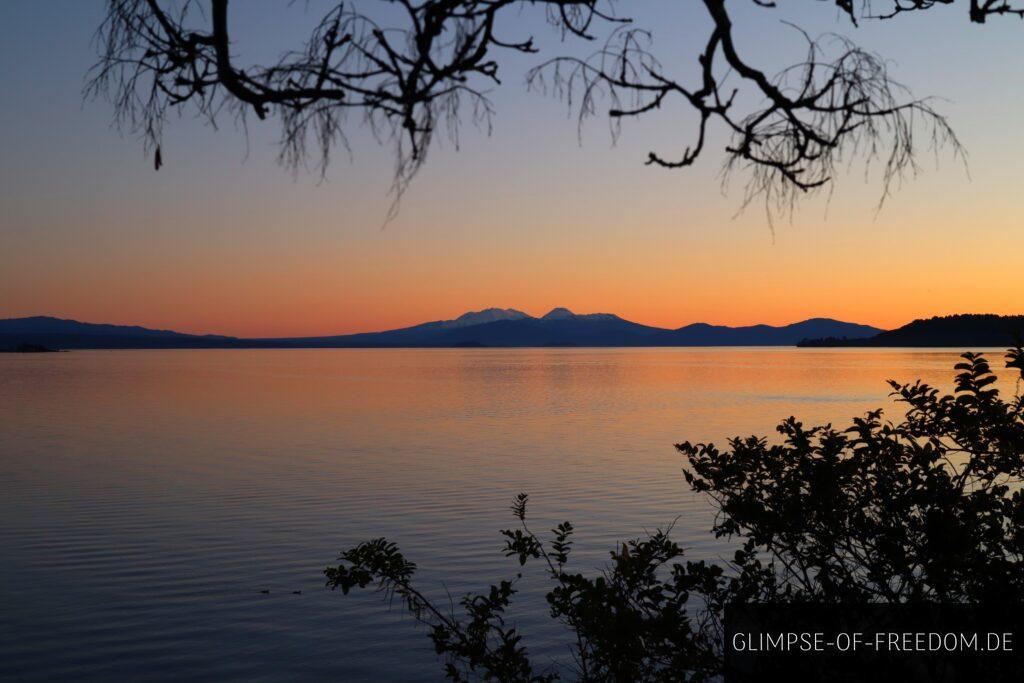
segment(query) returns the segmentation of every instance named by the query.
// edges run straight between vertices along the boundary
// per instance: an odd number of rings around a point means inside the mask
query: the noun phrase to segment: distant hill
[[[652,345],[660,335],[671,331],[630,322],[611,314],[575,314],[565,308],[556,308],[539,319],[513,310],[491,309],[476,313],[468,313],[453,321],[438,321],[396,330],[329,337],[277,340],[288,343],[319,346],[344,347],[468,347],[625,346]],[[483,319],[477,324],[456,324],[469,316],[474,320]],[[488,311],[501,311],[502,315]]]
[[[88,323],[45,316],[28,317],[0,320],[0,348],[13,348],[24,345],[64,349],[119,348],[204,348],[232,346],[237,342],[237,338],[217,335],[194,335],[165,330],[156,330],[143,327]]]
[[[22,343],[66,349],[103,348],[349,348],[372,347],[570,347],[655,346],[790,346],[805,338],[837,336],[850,338],[872,336],[882,331],[877,328],[824,318],[818,318],[778,327],[762,325],[735,328],[698,323],[673,330],[637,324],[610,313],[577,314],[565,308],[556,308],[540,318],[512,309],[493,308],[464,314],[452,320],[435,321],[400,329],[370,333],[317,337],[248,339],[214,335],[195,335],[131,326],[102,325],[47,317],[38,317],[0,320],[0,347],[14,347]]]
[[[834,337],[859,338],[871,337],[883,331],[878,328],[826,318],[815,318],[779,327],[760,325],[734,328],[697,323],[686,326],[674,331],[671,335],[675,345],[685,346],[700,345],[717,346],[740,345],[768,345],[791,346],[807,338]]]
[[[1016,335],[1024,335],[1024,315],[1012,316],[1003,316],[991,314],[962,314],[917,320],[894,330],[886,331],[867,338],[853,339],[842,339],[840,335],[828,335],[824,338],[807,338],[797,345],[806,347],[955,347],[960,348],[995,347],[1006,347],[1013,343]]]

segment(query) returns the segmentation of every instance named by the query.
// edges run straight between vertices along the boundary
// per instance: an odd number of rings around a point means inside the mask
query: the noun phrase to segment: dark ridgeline
[[[797,345],[803,347],[955,347],[959,348],[978,347],[1002,347],[1015,342],[1024,332],[1024,315],[1006,316],[991,314],[960,314],[916,320],[897,329],[882,332],[876,335],[864,338],[845,338],[839,335],[803,339]]]
[[[0,320],[0,348],[28,344],[67,349],[170,348],[425,348],[533,347],[789,346],[809,337],[842,336],[851,338],[868,337],[881,332],[878,328],[824,318],[818,318],[778,327],[763,325],[732,327],[696,323],[676,329],[666,329],[638,324],[609,313],[576,314],[564,308],[556,308],[540,318],[512,309],[493,308],[465,314],[453,320],[430,322],[402,329],[370,333],[317,337],[247,339],[216,335],[195,335],[136,327],[86,323],[49,317],[36,317]]]
[[[45,347],[51,349],[114,349],[175,348],[219,348],[232,346],[238,338],[216,335],[194,335],[165,330],[157,330],[136,326],[130,326],[88,323],[46,316],[0,319],[0,348],[35,347]]]

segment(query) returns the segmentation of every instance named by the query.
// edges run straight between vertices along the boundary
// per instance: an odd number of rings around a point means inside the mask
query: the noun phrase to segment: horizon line
[[[733,324],[716,323],[703,320],[697,320],[672,327],[663,327],[625,318],[617,314],[600,311],[580,313],[563,306],[555,306],[542,315],[534,315],[518,308],[493,306],[480,309],[468,310],[449,318],[438,318],[403,324],[393,327],[344,332],[334,332],[307,334],[266,336],[260,335],[240,335],[214,331],[190,331],[184,328],[168,327],[159,323],[149,324],[137,322],[100,322],[72,317],[65,317],[60,315],[40,314],[3,317],[0,321],[36,318],[46,318],[88,324],[130,327],[138,327],[150,330],[173,332],[198,336],[217,336],[241,339],[289,339],[335,337],[386,332],[438,322],[451,322],[465,315],[485,312],[490,310],[513,311],[524,314],[535,320],[539,320],[552,311],[563,309],[580,316],[597,315],[612,315],[629,322],[657,329],[676,330],[698,324],[735,329],[760,326],[780,328],[813,320],[828,320],[871,327],[884,331],[898,328],[881,326],[863,322],[846,320],[828,315],[815,315],[779,324],[760,322]],[[909,321],[903,325],[913,321],[937,316],[921,316]],[[970,315],[965,313],[952,315]]]

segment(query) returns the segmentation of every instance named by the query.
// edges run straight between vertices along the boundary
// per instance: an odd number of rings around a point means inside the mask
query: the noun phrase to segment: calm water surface
[[[658,349],[492,350],[434,350],[84,351],[60,354],[0,355],[0,678],[11,680],[437,680],[439,669],[423,630],[372,594],[344,597],[323,588],[322,569],[345,547],[372,536],[388,536],[419,564],[421,589],[442,600],[514,575],[518,566],[501,556],[498,530],[513,524],[506,505],[517,492],[529,491],[537,529],[570,518],[577,527],[578,567],[598,568],[615,542],[676,521],[675,534],[693,557],[715,558],[729,549],[708,535],[711,514],[705,501],[687,491],[672,444],[751,434],[771,435],[784,417],[841,424],[872,407],[889,406],[884,379],[923,379],[948,389],[957,353],[944,350]],[[528,572],[521,583],[525,608],[515,615],[539,661],[556,663],[565,655],[563,633],[536,607],[544,584]]]

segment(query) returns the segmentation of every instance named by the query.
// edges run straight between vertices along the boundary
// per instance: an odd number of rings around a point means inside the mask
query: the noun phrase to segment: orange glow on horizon
[[[27,92],[6,105],[4,160],[0,167],[0,318],[39,315],[244,337],[316,336],[395,329],[491,307],[516,308],[537,317],[560,305],[579,313],[608,312],[651,327],[674,328],[696,322],[726,325],[783,325],[819,316],[892,329],[918,318],[968,312],[1024,314],[1024,218],[1018,185],[1024,139],[1005,115],[1023,102],[1020,93],[975,78],[994,62],[1013,74],[1024,59],[1011,35],[966,31],[938,22],[909,41],[892,41],[889,21],[857,28],[859,40],[878,45],[899,65],[899,78],[919,94],[949,97],[942,107],[970,155],[970,171],[942,154],[933,165],[922,145],[920,175],[897,185],[879,211],[880,175],[853,164],[828,191],[802,202],[794,216],[776,216],[773,227],[758,202],[736,215],[743,198],[743,177],[723,191],[719,172],[728,131],[710,134],[707,154],[691,168],[672,171],[644,166],[649,151],[682,149],[694,131],[672,112],[626,127],[614,147],[597,120],[580,138],[562,103],[509,85],[493,94],[499,115],[492,135],[468,130],[457,146],[438,143],[403,199],[396,219],[382,226],[392,202],[393,154],[359,126],[352,126],[353,161],[339,154],[322,183],[315,171],[293,178],[276,164],[278,131],[271,121],[252,124],[248,141],[228,125],[217,131],[187,116],[168,122],[163,169],[155,173],[137,141],[110,128],[110,107],[81,101],[81,77],[96,55],[90,37],[103,9],[86,3],[52,17],[30,2],[10,11],[25,29],[12,34],[11,67],[0,74],[10,92]],[[785,57],[788,49],[765,36],[763,44],[748,46],[759,62]],[[31,27],[45,24],[51,40],[40,41]],[[818,25],[834,30],[834,17],[823,11]]]
[[[706,313],[695,312],[685,318],[670,311],[648,306],[632,310],[558,302],[554,305],[531,307],[508,305],[499,302],[497,306],[475,305],[446,309],[410,305],[406,311],[399,309],[377,313],[369,311],[357,318],[333,315],[328,311],[310,310],[308,314],[299,309],[265,320],[261,317],[249,319],[236,310],[232,316],[221,316],[218,311],[182,311],[174,317],[128,317],[120,310],[70,311],[11,311],[2,317],[42,315],[74,319],[84,322],[142,326],[153,329],[165,329],[194,334],[220,334],[251,338],[329,336],[396,329],[433,321],[453,319],[466,312],[492,308],[515,308],[535,317],[542,316],[557,305],[566,307],[576,313],[613,313],[631,322],[673,330],[697,322],[734,327],[762,324],[782,326],[812,318],[829,318],[887,329],[897,328],[919,318],[966,313],[992,313],[1004,315],[1021,315],[1024,309],[1011,306],[970,309],[951,306],[900,315],[889,311],[883,315],[871,310],[849,310],[845,312],[802,310],[760,315],[751,309],[745,316],[740,309],[733,309],[728,316],[706,308]]]

